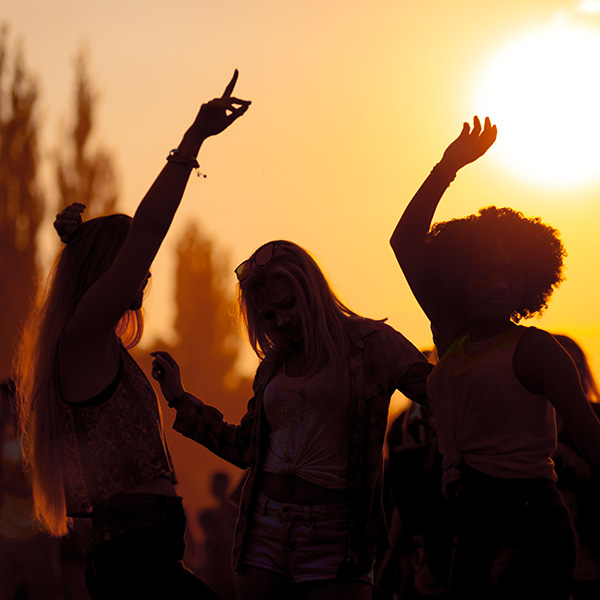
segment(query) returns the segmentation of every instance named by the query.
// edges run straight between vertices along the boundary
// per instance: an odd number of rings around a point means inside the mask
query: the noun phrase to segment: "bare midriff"
[[[329,489],[309,482],[293,474],[274,474],[262,471],[260,490],[268,497],[278,502],[306,505],[319,505],[345,503],[349,501],[349,495],[347,489]]]
[[[177,496],[173,483],[168,478],[162,477],[130,488],[123,492],[123,494],[138,494],[142,493],[172,496]]]

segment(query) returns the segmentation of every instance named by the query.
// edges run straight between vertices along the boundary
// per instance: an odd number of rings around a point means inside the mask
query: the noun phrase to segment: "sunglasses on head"
[[[255,264],[260,267],[266,266],[272,259],[275,253],[275,248],[285,248],[280,242],[268,242],[262,246],[248,259],[242,262],[234,271],[239,282],[243,282],[247,278],[251,271],[253,264]]]

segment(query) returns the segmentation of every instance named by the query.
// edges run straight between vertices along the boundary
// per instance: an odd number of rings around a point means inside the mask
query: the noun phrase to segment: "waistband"
[[[560,501],[560,494],[557,489],[554,481],[544,478],[515,478],[505,479],[491,476],[481,472],[464,463],[460,467],[461,478],[445,486],[446,497],[456,500],[463,498],[478,499],[487,502],[500,502],[510,499]]]
[[[92,518],[102,517],[109,518],[112,516],[120,516],[128,512],[137,512],[141,510],[171,511],[182,507],[182,498],[178,496],[170,496],[159,494],[136,493],[134,494],[120,494],[112,497],[93,508],[92,513]]]
[[[98,547],[121,535],[144,531],[148,532],[165,526],[178,528],[185,527],[186,519],[181,497],[142,493],[140,494],[124,494],[115,496],[95,507],[92,512],[92,526],[91,537],[92,545]]]
[[[348,518],[350,514],[350,507],[349,503],[342,503],[318,505],[305,505],[279,502],[272,499],[260,492],[257,500],[256,511],[265,515],[270,515],[282,520],[305,521],[313,521],[317,519]]]

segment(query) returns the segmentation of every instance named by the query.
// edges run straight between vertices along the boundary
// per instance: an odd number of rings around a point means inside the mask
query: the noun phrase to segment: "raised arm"
[[[438,204],[443,194],[454,178],[459,169],[481,157],[495,141],[497,133],[496,125],[492,126],[490,120],[486,117],[483,129],[478,117],[474,117],[472,129],[466,122],[457,139],[452,142],[445,151],[441,160],[433,169],[414,196],[405,210],[392,235],[390,242],[400,266],[418,302],[430,320],[435,322],[435,300],[428,292],[428,282],[424,278],[420,263],[425,247],[425,240]]]
[[[198,165],[196,158],[201,147],[206,139],[223,131],[246,111],[251,102],[234,98],[232,94],[238,75],[237,69],[222,96],[202,105],[193,123],[185,133],[176,150],[170,152],[165,165],[137,208],[129,232],[117,259],[105,274],[88,290],[79,303],[74,316],[69,324],[69,332],[75,336],[79,333],[89,339],[109,335],[140,290],[152,262],[170,226],[183,195],[192,169]]]

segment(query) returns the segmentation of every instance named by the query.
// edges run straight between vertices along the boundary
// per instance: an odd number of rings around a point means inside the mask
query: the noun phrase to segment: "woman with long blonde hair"
[[[278,239],[260,247],[236,269],[239,285],[239,305],[251,345],[260,359],[254,382],[254,395],[239,425],[227,424],[221,412],[183,390],[177,362],[166,352],[156,352],[152,375],[160,381],[164,397],[178,410],[174,428],[238,467],[250,470],[242,492],[233,550],[233,563],[240,600],[272,600],[288,597],[309,600],[338,598],[361,600],[372,597],[372,567],[382,531],[382,452],[390,397],[396,388],[416,401],[425,402],[425,382],[432,365],[406,338],[385,323],[358,316],[337,298],[314,258],[298,244]]]
[[[185,515],[174,487],[176,479],[164,440],[158,404],[150,383],[127,351],[139,341],[143,329],[140,311],[151,265],[178,208],[201,146],[208,137],[219,134],[247,110],[249,103],[231,96],[237,77],[237,70],[222,96],[203,105],[178,147],[169,153],[166,164],[136,210],[134,218],[119,213],[82,222],[83,204],[73,204],[58,216],[55,225],[65,243],[26,325],[17,362],[18,384],[26,453],[32,479],[36,512],[42,527],[54,535],[65,535],[70,517],[92,517],[92,535],[86,554],[86,577],[91,598],[153,597],[161,592],[181,598],[213,597],[209,589],[182,567]]]

